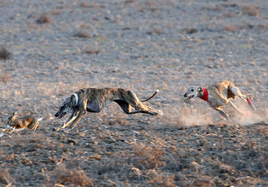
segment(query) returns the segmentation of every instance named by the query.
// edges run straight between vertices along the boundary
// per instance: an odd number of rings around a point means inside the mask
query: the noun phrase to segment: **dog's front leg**
[[[79,112],[77,116],[74,120],[72,124],[71,130],[72,129],[76,126],[76,125],[86,113],[87,112],[86,108],[87,110],[87,99],[85,99],[81,100],[78,104]]]
[[[221,115],[227,119],[227,120],[232,121],[224,111],[222,110],[217,109]]]
[[[80,112],[76,109],[74,109],[72,114],[69,118],[64,125],[65,125],[65,127],[69,125],[71,123],[77,118],[77,113]]]
[[[73,109],[73,111],[71,115],[67,121],[59,128],[55,129],[57,131],[61,130],[65,128],[76,118],[78,111],[77,109]]]

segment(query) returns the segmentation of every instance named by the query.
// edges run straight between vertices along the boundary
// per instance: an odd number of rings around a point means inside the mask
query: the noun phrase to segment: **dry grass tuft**
[[[227,13],[226,13],[222,15],[223,17],[228,18],[235,17],[235,13],[231,12]]]
[[[174,187],[176,187],[177,186],[175,182],[175,175],[167,176],[162,174],[162,175],[159,174],[157,175],[150,180],[149,179],[148,183],[153,185],[156,186]]]
[[[198,32],[199,31],[195,28],[185,28],[181,31],[185,34],[193,34]]]
[[[245,14],[249,16],[259,16],[260,14],[260,8],[254,5],[244,5],[243,7],[242,5],[242,10],[243,14]]]
[[[123,3],[132,3],[136,2],[136,0],[127,0]]]
[[[87,23],[84,23],[79,26],[82,28],[91,28],[92,26],[91,25]]]
[[[212,5],[208,7],[205,7],[205,9],[213,11],[221,11],[222,10],[220,6],[218,5]]]
[[[88,3],[84,1],[85,2],[82,2],[80,3],[80,7],[86,8],[89,7]]]
[[[53,171],[52,170],[52,175],[54,179],[54,184],[66,185],[69,184],[81,186],[92,186],[94,183],[92,179],[88,178],[83,170],[71,169],[73,170],[67,169],[65,165],[61,165],[58,167]]]
[[[130,164],[131,164],[135,167],[141,169],[145,168],[149,169],[153,169],[159,167],[166,165],[164,164],[166,163],[162,162],[162,159],[165,153],[165,150],[161,148],[163,147],[161,145],[155,146],[149,146],[141,144],[134,144],[133,150],[134,148],[135,152],[135,156],[129,159]]]
[[[86,31],[81,31],[77,32],[74,36],[76,37],[83,38],[92,38],[92,34]]]
[[[10,177],[8,169],[5,169],[1,168],[0,171],[0,186],[11,186],[11,185],[14,181],[13,182],[11,177]]]
[[[5,83],[6,83],[10,80],[11,76],[10,74],[4,74],[6,75],[2,75],[0,78],[1,81]]]
[[[236,31],[240,28],[234,25],[225,25],[224,28],[225,31]]]
[[[162,34],[163,32],[162,28],[160,27],[155,27],[153,31],[147,31],[146,34],[151,35],[155,34],[154,33],[158,35]]]
[[[50,15],[45,14],[41,15],[36,21],[38,24],[42,24],[49,23],[53,20],[48,16]]]
[[[122,19],[121,15],[117,15],[114,20],[115,23],[120,23]]]
[[[62,13],[62,11],[60,10],[55,10],[50,13],[53,15],[61,15]]]
[[[116,117],[116,119],[111,121],[112,120],[108,121],[108,125],[113,126],[117,124],[121,126],[123,126],[127,125],[127,121],[122,119],[121,117]]]
[[[89,54],[98,54],[102,51],[98,49],[94,49],[90,46],[87,46],[85,50],[86,53]]]
[[[263,29],[267,28],[267,25],[261,24],[259,24],[258,27],[259,29]]]
[[[1,47],[0,50],[0,60],[5,60],[10,59],[11,55],[11,54],[5,47]]]
[[[146,6],[150,8],[149,9],[153,12],[157,10],[157,6],[155,1],[153,0],[147,0],[145,3]]]
[[[163,32],[161,27],[156,27],[154,31],[157,35],[159,35],[163,33]]]

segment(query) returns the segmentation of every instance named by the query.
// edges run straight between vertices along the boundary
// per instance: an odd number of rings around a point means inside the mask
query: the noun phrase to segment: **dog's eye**
[[[194,90],[195,89],[191,89],[192,93]]]

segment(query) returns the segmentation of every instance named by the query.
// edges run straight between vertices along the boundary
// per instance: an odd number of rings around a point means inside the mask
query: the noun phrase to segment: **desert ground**
[[[154,186],[197,186],[201,187],[228,186],[268,186],[268,58],[268,0],[127,0],[56,0],[0,0],[0,128],[5,129],[7,118],[17,111],[20,116],[32,115],[44,118],[36,131],[24,130],[6,134],[0,138],[0,186],[121,186],[137,186],[141,187]],[[87,113],[72,131],[66,132],[56,132],[51,129],[59,127],[67,120],[69,116],[59,119],[54,116],[62,102],[74,92],[87,87],[99,88],[112,87],[119,87],[133,90],[141,100],[154,93],[156,89],[160,90],[156,97],[146,103],[150,107],[163,111],[164,116],[152,116],[144,114],[126,115],[116,103],[112,103],[99,113]],[[252,111],[248,105],[238,98],[234,102],[242,111],[251,112],[249,116],[241,116],[228,105],[225,108],[233,122],[222,119],[218,112],[210,108],[206,102],[197,98],[186,100],[183,96],[189,86],[193,85],[207,87],[221,80],[230,80],[244,93],[254,95],[253,102],[258,111]]]

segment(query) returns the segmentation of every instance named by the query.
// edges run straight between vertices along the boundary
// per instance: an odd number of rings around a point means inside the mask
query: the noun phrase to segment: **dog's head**
[[[56,118],[57,116],[60,120],[62,118],[71,111],[73,110],[73,107],[77,106],[78,102],[78,95],[75,93],[73,94],[69,97],[66,98],[66,99],[59,108],[58,112],[55,115]]]
[[[59,108],[58,112],[55,114],[55,117],[58,117],[60,119],[62,118],[68,113],[72,110],[72,103],[70,97],[67,97],[66,99]]]
[[[17,118],[18,115],[17,112],[14,112],[12,116],[11,116],[7,119],[6,124],[11,125],[9,124],[13,124],[11,123],[14,122]]]
[[[201,87],[197,86],[193,86],[189,87],[187,92],[184,94],[184,97],[188,97],[186,98],[189,99],[196,97],[202,97],[203,95],[203,89]]]

